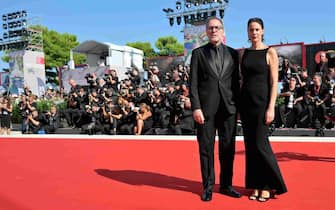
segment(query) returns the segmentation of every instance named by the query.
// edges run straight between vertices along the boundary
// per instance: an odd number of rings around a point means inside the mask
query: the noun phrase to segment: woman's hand
[[[274,119],[275,114],[274,112],[274,108],[268,108],[265,114],[265,123],[266,125],[270,125]]]

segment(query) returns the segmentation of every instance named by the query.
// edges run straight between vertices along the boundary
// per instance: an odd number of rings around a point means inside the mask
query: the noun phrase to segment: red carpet
[[[243,142],[237,142],[234,181],[235,187],[245,195],[240,199],[230,198],[214,192],[213,201],[205,203],[200,200],[201,185],[197,142],[193,141],[183,141],[105,140],[94,140],[94,135],[91,140],[49,139],[0,139],[0,162],[1,170],[0,193],[0,210],[116,210],[123,209],[127,210],[208,209],[265,209],[280,210],[329,210],[334,208],[335,182],[335,143],[303,143],[273,142],[272,144],[280,165],[289,192],[265,203],[247,200],[247,192],[244,188],[244,153]]]

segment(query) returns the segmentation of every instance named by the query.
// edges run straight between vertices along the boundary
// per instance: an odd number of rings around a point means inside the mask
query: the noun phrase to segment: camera
[[[314,99],[316,102],[321,102],[321,98],[320,100],[319,96],[315,96]]]
[[[185,103],[185,99],[180,97],[177,101],[177,104],[179,108],[184,109]]]
[[[93,79],[93,75],[90,73],[88,73],[85,75],[85,79],[88,80],[89,79]]]
[[[91,73],[87,73],[84,78],[86,79],[87,83],[91,85],[95,83],[93,75]]]
[[[140,108],[138,107],[133,107],[132,106],[131,111],[135,112],[139,112]]]

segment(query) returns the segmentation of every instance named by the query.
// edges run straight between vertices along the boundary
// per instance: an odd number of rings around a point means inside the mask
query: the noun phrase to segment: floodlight
[[[220,14],[221,20],[224,16],[224,9],[220,9],[219,12],[219,16]]]
[[[8,39],[8,33],[4,32],[6,33],[3,33],[3,39]]]
[[[216,10],[212,10],[214,11],[211,11],[211,16],[216,16]]]
[[[176,3],[176,9],[179,10],[181,9],[181,3],[182,2],[178,1]]]
[[[180,25],[181,23],[181,16],[177,16],[176,19],[177,24]]]
[[[208,17],[208,12],[204,12],[203,14],[202,12],[202,18],[206,20]]]
[[[23,10],[22,13],[22,17],[26,17],[27,15],[27,11]]]
[[[170,26],[173,26],[174,22],[174,18],[172,17],[170,17],[169,20]]]
[[[188,15],[184,15],[184,22],[186,25],[189,21],[189,19]]]
[[[25,19],[24,18],[21,22],[21,25],[24,26],[22,27],[27,26],[27,20]]]
[[[190,16],[191,22],[194,22],[195,20],[195,14],[191,14]]]
[[[197,13],[197,20],[201,20],[201,13]]]

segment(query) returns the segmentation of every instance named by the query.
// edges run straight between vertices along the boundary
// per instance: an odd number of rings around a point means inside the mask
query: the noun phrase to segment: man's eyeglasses
[[[212,31],[214,31],[214,29],[217,31],[223,28],[221,27],[223,26],[209,26],[207,29],[207,30]]]

